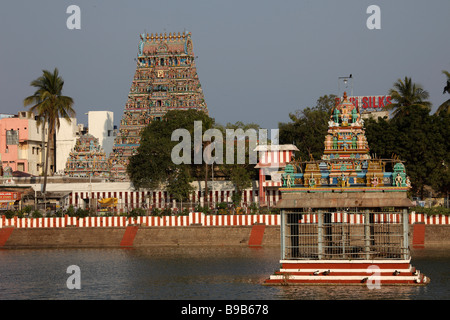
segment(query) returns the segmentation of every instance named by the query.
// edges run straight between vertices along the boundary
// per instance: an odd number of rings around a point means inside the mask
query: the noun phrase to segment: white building
[[[99,139],[99,144],[103,149],[105,153],[106,157],[108,157],[113,148],[114,142],[114,133],[115,135],[114,126],[114,116],[113,112],[109,111],[90,111],[86,113],[88,116],[88,130],[90,134]]]
[[[86,132],[86,129],[83,124],[77,124],[77,118],[72,118],[70,123],[64,119],[60,118],[60,127],[56,135],[56,174],[64,174],[66,163],[70,153],[74,147],[78,138]],[[113,148],[115,134],[113,122],[113,112],[109,111],[90,111],[87,113],[88,117],[88,132],[95,137],[99,139],[99,143],[105,152],[107,157]]]
[[[75,145],[76,140],[80,133],[80,125],[77,124],[77,119],[72,117],[70,122],[60,117],[60,127],[56,134],[56,174],[63,174],[68,156],[69,156],[70,152]],[[83,127],[81,124],[81,128]]]

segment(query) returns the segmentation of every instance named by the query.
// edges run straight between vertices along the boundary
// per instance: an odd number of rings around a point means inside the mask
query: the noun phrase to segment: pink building
[[[42,173],[42,164],[44,160],[44,154],[42,146],[43,133],[42,132],[42,126],[38,126],[33,114],[24,111],[17,114],[19,115],[0,115],[0,154],[3,169],[9,166],[14,171],[20,171],[29,173],[34,175],[38,175]]]

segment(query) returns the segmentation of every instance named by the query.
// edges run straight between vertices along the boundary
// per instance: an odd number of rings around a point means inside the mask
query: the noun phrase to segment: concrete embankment
[[[129,226],[125,227],[76,227],[54,228],[18,228],[10,227],[0,228],[0,248],[7,249],[34,248],[62,248],[75,247],[79,248],[96,247],[114,248],[127,247],[167,246],[280,246],[280,226],[257,225],[250,226],[198,226],[164,227]],[[415,224],[410,226],[410,244],[415,247],[428,246],[450,245],[450,225],[433,225]]]
[[[280,246],[280,228],[276,226],[254,225],[252,226],[216,226],[212,227],[204,226],[160,227],[140,227],[135,226],[119,227],[105,227],[101,228],[89,227],[81,228],[77,227],[55,228],[18,228],[8,227],[0,229],[0,239],[3,239],[3,246],[0,241],[0,247],[6,249],[33,248],[62,248],[75,247],[79,248],[98,247],[104,247],[108,248],[119,247],[171,246],[194,246],[198,245],[205,246]]]

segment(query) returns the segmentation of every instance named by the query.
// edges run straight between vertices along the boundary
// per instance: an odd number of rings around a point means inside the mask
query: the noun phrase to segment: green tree
[[[226,179],[232,182],[235,188],[235,192],[232,200],[236,207],[238,206],[242,199],[242,192],[251,186],[253,181],[257,178],[258,174],[255,168],[256,163],[252,163],[250,153],[252,151],[256,148],[257,141],[255,141],[255,145],[252,145],[250,136],[245,136],[243,137],[239,137],[231,141],[224,139],[223,151],[228,149],[226,148],[233,148],[234,154],[233,163],[226,163],[216,166],[217,170]],[[226,130],[229,129],[237,131],[238,130],[242,130],[243,134],[250,134],[255,133],[256,138],[259,133],[260,125],[253,123],[244,123],[240,121],[234,123],[229,123],[225,126],[219,125],[215,127],[222,131],[223,136],[226,137]],[[239,145],[238,139],[244,140],[244,145],[245,149],[243,155],[243,159],[238,159]],[[243,163],[239,163],[239,160],[244,160]]]
[[[405,107],[405,116],[388,120],[380,118],[377,120],[369,119],[365,121],[366,134],[372,155],[376,153],[377,157],[390,159],[396,157],[405,162],[406,172],[412,182],[412,193],[423,198],[427,193],[427,187],[431,187],[434,195],[439,194],[445,194],[449,191],[450,179],[450,172],[447,165],[450,161],[450,147],[448,143],[450,136],[450,114],[430,115],[428,111],[416,105]],[[393,168],[386,168],[387,172]]]
[[[58,70],[56,67],[53,72],[47,70],[43,70],[43,74],[39,77],[31,82],[31,86],[37,88],[33,95],[29,96],[24,99],[24,106],[32,105],[29,110],[38,117],[38,125],[43,122],[48,124],[47,148],[45,160],[43,192],[45,198],[45,196],[47,182],[50,147],[52,145],[54,150],[55,145],[54,136],[57,130],[60,126],[60,118],[63,118],[70,122],[72,117],[75,116],[75,112],[72,106],[74,102],[72,98],[67,96],[62,95],[64,81],[60,75]]]
[[[429,171],[427,179],[427,184],[434,190],[435,194],[439,194],[442,196],[447,196],[450,191],[450,171],[449,167],[450,161],[450,143],[449,145],[450,137],[450,113],[444,113],[433,114],[430,118],[430,131],[427,136],[427,142],[430,147],[430,152],[427,156],[428,160],[428,169]]]
[[[391,121],[385,118],[380,117],[377,119],[369,118],[365,120],[364,124],[365,128],[365,131],[368,142],[370,148],[370,152],[375,155],[379,158],[387,159],[391,159],[399,155],[399,147],[403,141],[400,141],[400,134],[398,130],[396,125]],[[392,170],[392,167],[387,167],[386,170]]]
[[[389,90],[389,94],[391,98],[392,103],[385,107],[388,110],[393,110],[393,118],[400,118],[406,115],[409,109],[407,107],[415,105],[427,111],[431,111],[431,103],[425,100],[429,98],[429,91],[424,90],[421,85],[412,82],[411,78],[405,77],[404,80],[399,79],[394,83],[393,88]]]
[[[292,122],[286,123],[279,123],[279,136],[280,144],[294,144],[300,150],[295,154],[296,158],[309,159],[312,157],[316,159],[320,158],[324,150],[324,138],[328,129],[328,123],[332,109],[336,103],[336,95],[325,95],[318,99],[315,107],[308,107],[302,110],[298,110],[294,113],[290,113],[289,116]]]
[[[437,108],[436,114],[447,113],[445,114],[450,114],[450,99],[448,99]],[[446,80],[446,85],[444,88],[443,94],[447,93],[450,94],[450,72],[443,70],[442,73],[446,75],[447,79]]]
[[[215,121],[202,111],[192,110],[181,111],[177,110],[173,110],[166,113],[161,121],[153,121],[142,131],[140,143],[136,154],[131,157],[127,169],[128,174],[135,188],[145,188],[154,189],[166,187],[176,193],[176,197],[185,197],[191,190],[190,183],[193,177],[197,177],[199,173],[204,167],[204,162],[197,164],[194,163],[194,153],[198,152],[202,153],[202,146],[199,151],[194,144],[194,121],[201,121],[202,125],[202,137],[206,130],[211,128]],[[172,133],[178,129],[186,129],[190,136],[188,157],[191,163],[174,163],[172,156],[172,151],[181,141],[172,141]]]
[[[182,202],[188,199],[190,194],[194,191],[194,187],[190,184],[193,180],[189,169],[185,166],[178,168],[177,173],[169,176],[168,185],[167,191],[176,199],[177,199],[180,204],[180,213],[183,211]]]
[[[245,189],[250,188],[255,177],[253,173],[253,170],[249,170],[248,166],[237,164],[230,164],[225,168],[228,172],[228,176],[230,181],[234,184],[236,193],[233,196],[233,202],[236,207],[239,205],[242,199],[242,193]]]

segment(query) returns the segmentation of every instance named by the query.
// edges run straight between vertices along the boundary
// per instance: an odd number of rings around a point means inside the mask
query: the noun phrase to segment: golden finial
[[[344,92],[343,99],[345,102],[347,100],[347,96],[346,92]]]
[[[146,39],[149,40],[149,36],[147,32]]]

